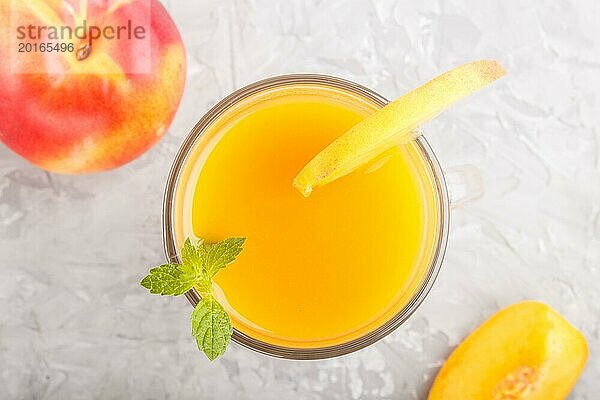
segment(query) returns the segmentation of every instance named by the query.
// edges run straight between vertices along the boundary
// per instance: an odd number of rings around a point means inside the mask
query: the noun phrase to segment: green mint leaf
[[[246,238],[239,237],[237,238],[229,238],[217,243],[202,243],[199,247],[199,253],[203,262],[204,269],[209,278],[213,278],[218,271],[234,261],[241,252]]]
[[[208,294],[197,305],[192,314],[192,334],[195,338],[199,349],[204,352],[211,361],[224,353],[229,342],[232,332],[232,326],[230,318],[225,310],[212,295]]]
[[[199,251],[199,246],[202,246],[202,241],[197,245],[192,244],[190,239],[187,238],[182,249],[181,256],[182,265],[182,269],[188,273],[196,275],[200,275],[203,269],[201,257]]]
[[[164,264],[150,270],[148,275],[140,282],[141,285],[149,290],[151,294],[172,295],[176,296],[186,292],[192,288],[196,280],[196,276],[194,274],[190,274],[183,270],[179,264]]]

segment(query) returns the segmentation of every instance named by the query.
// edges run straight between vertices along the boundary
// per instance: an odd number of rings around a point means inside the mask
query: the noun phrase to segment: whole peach
[[[0,25],[7,27],[0,38],[0,140],[11,149],[38,167],[54,172],[76,174],[106,170],[120,166],[138,157],[156,143],[167,131],[181,100],[186,73],[185,52],[181,37],[173,21],[163,6],[156,0],[0,0]],[[63,27],[75,28],[83,25],[104,28],[102,38],[97,31],[89,31],[86,37],[63,37],[70,32]],[[50,33],[50,26],[63,28],[60,40],[54,40]],[[27,42],[31,47],[22,47],[19,53],[19,42]],[[118,39],[114,37],[119,27],[123,27]],[[130,31],[137,26],[136,36]]]

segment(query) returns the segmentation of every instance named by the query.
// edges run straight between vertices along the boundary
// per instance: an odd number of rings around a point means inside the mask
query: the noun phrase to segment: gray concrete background
[[[600,391],[600,133],[599,108],[600,70],[600,3],[593,1],[397,1],[252,1],[230,0],[181,1],[165,1],[187,44],[189,63],[187,87],[181,107],[167,137],[143,157],[116,171],[79,177],[52,175],[36,169],[0,145],[0,399],[13,399],[425,399],[429,385],[447,354],[474,328],[498,308],[526,298],[543,300],[561,312],[586,334],[592,351],[588,366],[570,398],[596,400]],[[232,344],[225,357],[211,364],[198,352],[189,333],[190,308],[184,299],[150,297],[137,285],[148,267],[163,261],[160,218],[162,193],[169,166],[183,137],[208,108],[231,91],[260,78],[291,72],[329,73],[365,84],[392,99],[449,67],[486,56],[500,59],[511,75],[489,91],[454,108],[425,126],[425,131],[444,166],[469,163],[480,168],[486,184],[486,196],[455,211],[446,261],[433,292],[410,321],[382,342],[352,355],[324,362],[287,362],[264,357]]]

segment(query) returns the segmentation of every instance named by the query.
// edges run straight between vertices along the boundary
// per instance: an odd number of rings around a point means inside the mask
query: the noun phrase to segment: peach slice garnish
[[[459,100],[482,89],[506,74],[505,70],[496,60],[481,60],[466,64],[451,70],[439,76],[388,104],[354,126],[330,144],[309,161],[295,178],[292,185],[306,197],[309,196],[313,189],[331,182],[348,174],[393,146],[408,142],[415,136],[410,133],[421,124],[431,119]]]

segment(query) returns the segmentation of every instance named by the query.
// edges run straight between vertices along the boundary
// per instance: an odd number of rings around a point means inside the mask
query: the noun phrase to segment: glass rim
[[[425,276],[410,300],[392,317],[376,329],[350,341],[331,346],[315,348],[296,348],[270,344],[247,335],[233,327],[232,341],[256,352],[278,358],[294,360],[316,360],[336,357],[348,354],[364,348],[379,341],[404,324],[423,302],[429,293],[440,271],[447,245],[450,219],[450,200],[443,170],[431,147],[421,133],[415,140],[431,170],[439,198],[439,227],[433,254]],[[238,89],[220,101],[204,114],[187,135],[180,147],[170,169],[164,194],[162,217],[164,251],[168,262],[180,262],[176,245],[173,213],[174,209],[175,194],[180,174],[193,146],[209,126],[229,108],[248,97],[261,91],[277,87],[306,84],[317,84],[336,89],[342,89],[366,99],[382,107],[389,103],[387,99],[374,91],[354,82],[333,76],[318,74],[286,74],[261,80]],[[201,298],[198,292],[193,288],[184,294],[194,308]]]

